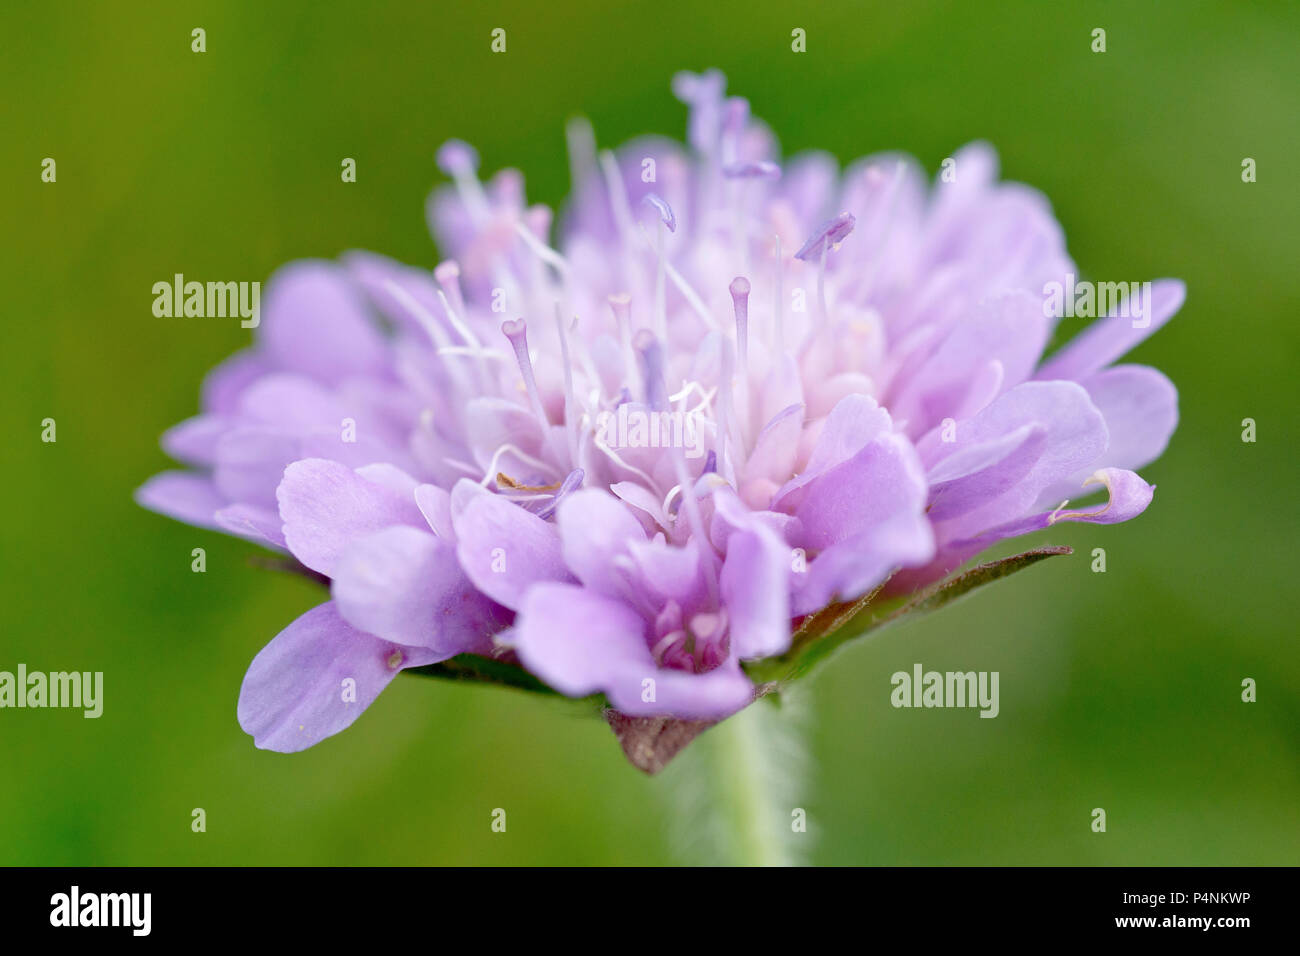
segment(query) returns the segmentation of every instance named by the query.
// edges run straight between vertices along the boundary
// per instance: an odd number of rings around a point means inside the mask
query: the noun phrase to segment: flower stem
[[[725,844],[730,852],[727,862],[747,866],[783,866],[791,863],[783,845],[782,814],[773,804],[772,777],[776,771],[772,764],[771,741],[765,738],[764,729],[774,716],[769,706],[760,701],[719,724],[704,735],[713,753],[712,769],[715,774],[720,816],[728,830]]]

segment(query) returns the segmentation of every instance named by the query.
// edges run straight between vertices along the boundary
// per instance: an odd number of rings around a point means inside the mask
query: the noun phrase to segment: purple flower
[[[288,266],[273,279],[256,346],[214,371],[203,391],[203,413],[164,436],[166,450],[198,471],[158,475],[138,493],[146,507],[278,547],[330,583],[331,600],[294,621],[253,660],[240,697],[239,720],[260,747],[296,751],[346,727],[398,671],[473,653],[521,666],[564,695],[602,695],[623,715],[720,720],[757,696],[745,665],[786,653],[799,618],[878,588],[909,590],[942,576],[991,543],[1064,521],[1121,522],[1145,509],[1153,489],[1134,473],[1161,453],[1176,424],[1176,391],[1155,369],[1112,363],[1174,314],[1184,298],[1181,282],[1154,282],[1145,328],[1117,310],[1042,361],[1057,320],[1046,317],[1042,290],[1076,271],[1045,199],[1025,186],[998,183],[993,151],[978,143],[955,154],[956,179],[928,188],[914,160],[885,153],[844,169],[820,153],[780,163],[773,138],[714,72],[676,77],[673,90],[690,106],[689,147],[651,138],[599,155],[585,125],[570,127],[575,187],[553,245],[551,210],[526,204],[521,175],[509,169],[482,184],[474,150],[453,141],[437,157],[450,182],[429,200],[430,225],[448,259],[430,273],[369,254]],[[1100,489],[1107,501],[1079,506],[1072,500]]]

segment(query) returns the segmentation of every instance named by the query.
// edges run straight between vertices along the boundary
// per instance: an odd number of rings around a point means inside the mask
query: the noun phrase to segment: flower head
[[[164,446],[199,472],[162,474],[140,489],[141,503],[185,520],[256,538],[330,580],[331,601],[291,623],[253,662],[240,697],[240,721],[262,747],[296,751],[344,728],[398,671],[470,653],[507,659],[566,695],[603,694],[621,714],[719,720],[757,695],[744,663],[786,653],[795,621],[833,602],[859,599],[883,583],[910,589],[942,576],[988,544],[1063,521],[1115,522],[1142,512],[1152,489],[1132,471],[1160,455],[1176,423],[1176,392],[1157,370],[1111,363],[1178,310],[1182,283],[1155,282],[1144,327],[1117,310],[1043,362],[1056,322],[1042,306],[1045,286],[1074,277],[1061,230],[1038,192],[998,181],[993,151],[977,143],[954,155],[955,179],[929,187],[914,160],[889,153],[857,161],[842,172],[822,153],[780,162],[772,136],[713,73],[678,75],[672,88],[690,108],[689,148],[656,138],[598,154],[585,124],[570,127],[575,191],[554,239],[550,209],[526,204],[521,175],[509,169],[481,183],[475,151],[456,141],[440,149],[437,162],[452,182],[430,198],[430,225],[448,258],[430,273],[369,254],[288,266],[273,280],[256,346],[212,373],[201,414],[166,434]],[[1068,503],[1094,485],[1108,492],[1107,503],[1081,508]]]

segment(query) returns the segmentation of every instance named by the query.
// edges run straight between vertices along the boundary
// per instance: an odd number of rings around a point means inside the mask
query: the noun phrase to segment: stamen
[[[555,302],[555,321],[560,343],[564,374],[564,405],[565,427],[569,446],[570,460],[576,464],[578,460],[578,438],[572,368],[567,339],[562,319],[560,303]]]
[[[508,452],[514,455],[522,461],[537,468],[543,473],[554,472],[553,466],[530,455],[513,444],[505,443],[495,450],[483,477],[479,480],[478,485],[485,487],[494,480],[494,476],[499,473],[499,462],[501,457]],[[473,473],[477,474],[476,468]]]
[[[502,323],[501,330],[510,341],[515,353],[518,365],[533,411],[545,433],[550,424],[545,412],[537,386],[527,344],[526,321],[521,317],[514,320],[508,320]]]
[[[485,193],[476,176],[479,160],[477,152],[469,144],[453,139],[443,144],[436,153],[436,161],[440,169],[452,179],[458,193],[476,226],[481,227],[490,217],[490,206]]]
[[[722,171],[724,176],[729,179],[760,179],[775,180],[781,177],[781,168],[778,164],[768,161],[745,161],[730,163],[724,166]]]
[[[520,222],[515,224],[515,230],[529,248],[540,259],[555,268],[566,281],[571,271],[567,260],[558,252],[541,241],[528,227],[525,223]]]
[[[718,416],[717,417],[717,459],[721,465],[720,473],[726,478],[729,460],[727,450],[732,392],[731,386],[732,368],[732,354],[729,342],[724,338],[722,342],[721,373]]]
[[[781,238],[778,232],[775,236],[775,260],[774,319],[773,330],[775,353],[778,358],[785,353],[783,321],[783,264]]]
[[[440,301],[444,308],[449,322],[465,342],[472,347],[481,348],[481,344],[469,327],[462,322],[456,310],[451,305],[443,291],[439,289],[437,293]]]
[[[554,514],[564,497],[581,486],[585,478],[585,472],[580,468],[575,468],[565,478],[549,505],[538,512],[538,517],[544,520],[548,520]]]
[[[459,312],[464,310],[464,301],[459,280],[460,270],[458,263],[454,260],[446,260],[435,267],[433,274],[438,285],[455,311]]]
[[[670,449],[670,458],[673,464],[683,500],[692,534],[700,551],[711,598],[716,602],[718,585],[713,559],[712,547],[706,535],[701,513],[686,466],[683,449],[675,446]],[[661,347],[651,332],[645,329],[638,331],[634,344],[641,358],[642,371],[645,378],[647,405],[656,412],[665,410],[666,387],[663,375],[663,359]]]
[[[623,349],[625,361],[625,378],[628,383],[634,381],[636,372],[636,361],[631,342],[630,295],[626,293],[619,293],[608,297],[608,301],[612,310]]]
[[[810,261],[814,255],[818,258],[817,293],[819,308],[819,320],[823,325],[829,318],[825,295],[825,273],[827,256],[830,250],[838,245],[853,229],[856,218],[850,213],[845,212],[821,224],[795,255],[799,260]],[[811,337],[805,342],[804,348],[811,343]]]
[[[729,287],[733,301],[736,323],[736,336],[739,365],[742,378],[746,376],[747,362],[748,309],[748,300],[751,289],[750,281],[742,276],[734,279]]]
[[[719,326],[717,322],[698,295],[671,263],[667,262],[660,251],[659,259],[667,276],[674,284],[692,308],[704,321],[709,328],[717,330]],[[655,245],[650,239],[644,225],[638,223],[638,227],[645,242],[654,249]]]
[[[566,139],[570,162],[571,182],[571,192],[576,195],[582,185],[586,183],[594,171],[596,163],[596,141],[591,123],[584,117],[574,117],[566,125]]]
[[[643,202],[653,207],[658,213],[661,221],[671,233],[676,231],[676,221],[674,213],[668,203],[659,196],[653,192],[648,194],[643,198]]]
[[[660,227],[656,229],[655,248],[656,255],[655,302],[654,316],[656,333],[663,343],[667,345],[667,324],[665,287],[666,259],[664,248],[664,229],[674,233],[676,229],[675,217],[667,202],[654,193],[648,193],[642,201],[649,204],[659,213]]]
[[[833,218],[824,222],[818,227],[795,255],[800,260],[811,261],[815,255],[821,257],[828,246],[837,246],[854,229],[855,217],[850,213],[844,212]]]
[[[610,150],[600,152],[599,159],[609,195],[614,219],[625,245],[632,246],[636,235],[632,213],[616,158]]]

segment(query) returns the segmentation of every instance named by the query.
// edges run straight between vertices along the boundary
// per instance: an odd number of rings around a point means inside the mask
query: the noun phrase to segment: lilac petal
[[[446,658],[431,650],[400,646],[354,629],[340,617],[333,602],[327,602],[303,614],[265,646],[253,660],[243,681],[237,711],[240,726],[253,737],[257,748],[286,753],[305,749],[348,727],[403,668],[430,664]]]
[[[420,485],[419,481],[402,469],[386,461],[381,461],[371,464],[363,465],[355,468],[356,473],[366,480],[386,487],[398,494],[404,496],[413,496]]]
[[[925,478],[911,443],[901,436],[893,433],[879,437],[842,465],[832,469],[808,486],[795,514],[802,528],[797,544],[818,553],[805,572],[794,580],[797,591],[793,609],[796,614],[808,613],[828,603],[834,596],[847,601],[857,598],[879,583],[892,568],[928,562],[934,551],[933,533],[924,513],[927,494]]]
[[[620,598],[626,591],[626,574],[615,565],[615,559],[628,554],[630,542],[645,541],[645,533],[640,523],[618,499],[602,490],[594,489],[582,489],[568,496],[561,504],[557,512],[556,522],[563,544],[563,554],[566,565],[586,587],[599,594]]]
[[[300,432],[318,428],[331,428],[341,431],[341,421],[348,413],[340,403],[336,392],[298,374],[274,373],[260,378],[243,391],[239,400],[239,412],[252,423],[258,423],[278,427],[291,432]]]
[[[850,213],[844,212],[835,217],[822,223],[795,254],[795,258],[802,260],[817,260],[827,248],[837,246],[854,229],[855,217]]]
[[[1181,280],[1163,279],[1152,282],[1148,315],[1142,320],[1148,324],[1136,329],[1133,318],[1121,316],[1113,309],[1111,315],[1094,323],[1078,335],[1045,363],[1034,377],[1039,380],[1062,379],[1082,380],[1121,357],[1162,326],[1179,310],[1185,300],[1186,288]]]
[[[682,719],[719,720],[734,714],[754,700],[755,687],[733,658],[708,671],[699,673],[667,668],[649,670],[642,664],[623,672],[607,690],[608,697],[618,711],[631,716],[651,716],[668,714]],[[654,680],[654,700],[645,700],[644,682],[647,676]]]
[[[279,514],[272,509],[246,504],[235,504],[217,511],[214,517],[217,525],[223,530],[257,542],[269,544],[278,549],[287,550]]]
[[[170,457],[187,464],[199,466],[210,466],[215,462],[217,441],[233,424],[232,419],[216,414],[202,414],[186,420],[172,427],[162,435],[161,445]]]
[[[818,437],[805,469],[781,489],[773,499],[772,507],[787,510],[797,505],[800,496],[796,492],[833,468],[847,461],[873,440],[891,430],[890,414],[868,395],[850,395],[841,399],[831,411]]]
[[[137,490],[134,497],[137,503],[146,508],[192,525],[207,528],[218,527],[213,517],[217,511],[229,503],[217,490],[210,479],[201,475],[179,471],[168,471],[153,476]]]
[[[283,267],[269,281],[263,306],[264,317],[259,328],[259,341],[270,359],[281,368],[296,371],[327,384],[336,384],[349,375],[380,374],[386,366],[386,352],[383,337],[367,313],[365,303],[355,285],[349,281],[344,270],[332,264],[318,261],[302,261]]]
[[[447,656],[463,653],[488,653],[491,648],[491,637],[509,622],[505,611],[477,592],[459,567],[454,546],[426,531],[397,525],[353,541],[337,560],[330,592],[340,615],[353,626],[375,636],[404,645],[428,648]]]
[[[569,696],[583,696],[606,689],[612,677],[631,666],[654,667],[646,642],[647,622],[623,601],[574,585],[542,582],[532,589],[522,603],[513,634],[514,646],[525,666],[552,687]]]
[[[637,583],[656,603],[676,602],[680,607],[704,603],[708,584],[703,565],[701,550],[693,544],[683,547],[668,545],[660,534],[653,539],[630,542],[629,550]],[[715,560],[710,552],[709,560]]]
[[[273,365],[261,351],[251,348],[235,353],[209,372],[204,380],[201,391],[201,405],[205,412],[218,415],[230,415],[237,410],[240,397],[246,388],[262,376],[274,370]]]
[[[417,506],[426,520],[429,526],[439,537],[454,543],[455,537],[451,519],[450,493],[443,488],[432,484],[421,484],[416,488],[414,495]]]
[[[947,415],[959,420],[975,414],[997,395],[995,390],[1005,391],[1030,377],[1048,339],[1051,324],[1044,315],[1040,299],[1026,292],[1004,293],[981,303],[971,315],[958,323],[924,364],[904,383],[890,403],[891,413],[914,426],[909,430],[916,435],[932,427]],[[976,388],[992,374],[991,388]]]
[[[732,653],[742,660],[756,659],[781,653],[789,648],[791,639],[790,578],[792,560],[791,549],[769,527],[745,513],[739,502],[731,495],[717,494],[715,500],[719,513],[739,528],[726,539],[727,552],[720,577],[720,592],[729,623]]]
[[[726,716],[746,705],[752,697],[753,686],[732,660],[703,674],[658,667],[647,645],[647,625],[644,619],[624,603],[576,586],[544,582],[533,589],[526,598],[514,631],[515,646],[526,667],[562,694],[578,697],[603,691],[617,710],[630,715],[670,714],[677,717],[702,719]]]
[[[452,492],[451,515],[457,542],[457,554],[467,575],[482,592],[506,607],[517,611],[527,589],[537,581],[572,581],[563,559],[561,543],[556,527],[503,497],[490,493],[468,480],[461,480]]]
[[[800,404],[788,407],[771,419],[761,430],[745,463],[741,484],[766,479],[774,482],[792,473],[798,452],[798,444],[804,421],[804,406]]]
[[[1123,365],[1108,368],[1091,376],[1081,383],[1106,420],[1110,441],[1102,460],[1107,466],[1129,469],[1140,468],[1159,457],[1164,451],[1178,422],[1178,395],[1175,386],[1164,374],[1149,366]]]
[[[1004,539],[1031,533],[1046,528],[1059,521],[1078,521],[1101,524],[1112,524],[1126,521],[1142,513],[1152,500],[1155,486],[1148,484],[1132,471],[1105,467],[1083,482],[1084,487],[1099,483],[1106,487],[1109,497],[1105,504],[1082,510],[1066,510],[1067,501],[1055,509],[1001,525],[968,539],[953,542],[949,547],[954,551],[971,553]]]
[[[1005,494],[1025,477],[1041,456],[1047,441],[1048,432],[1044,426],[1035,423],[1025,425],[1002,437],[962,450],[944,459],[928,476],[930,484],[930,505],[927,512],[931,521],[941,521],[957,517]]]
[[[1108,438],[1104,420],[1082,387],[1072,382],[1025,382],[1005,393],[976,416],[958,427],[960,443],[982,444],[1002,438],[1030,424],[1047,430],[1040,453],[1022,477],[1003,492],[942,525],[939,536],[945,541],[965,538],[1018,518],[1031,510],[1049,488],[1085,467],[1095,464],[1105,450]],[[958,451],[955,445],[936,444],[927,449],[944,459]]]
[[[835,600],[851,601],[863,596],[882,581],[895,569],[922,566],[935,555],[935,537],[928,522],[917,522],[902,514],[886,521],[869,532],[845,539],[821,551],[802,574],[795,576],[791,609],[793,616],[814,613]]]
[[[366,480],[344,465],[321,459],[304,459],[288,466],[276,493],[286,541],[291,552],[306,566],[328,576],[332,576],[335,564],[346,547],[357,538],[393,525],[426,526],[412,496],[404,496],[386,487]]]
[[[814,481],[794,513],[803,526],[804,541],[808,547],[822,548],[851,536],[869,531],[878,524],[896,515],[908,515],[911,520],[921,520],[926,500],[926,483],[920,463],[910,442],[895,433],[877,438],[843,464],[829,471]]]
[[[315,429],[301,436],[299,444],[300,449],[299,458],[320,458],[335,461],[355,469],[360,470],[375,463],[383,463],[401,471],[394,461],[405,465],[411,464],[404,452],[390,447],[364,433],[357,436],[355,441],[344,441],[337,423],[332,427]]]
[[[217,443],[213,481],[220,492],[230,501],[243,502],[269,508],[276,507],[276,489],[288,464],[301,458],[299,441],[291,434],[279,428],[245,425],[228,430]]]

